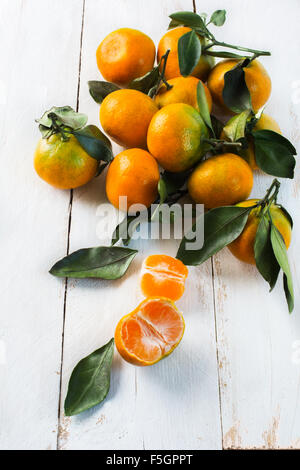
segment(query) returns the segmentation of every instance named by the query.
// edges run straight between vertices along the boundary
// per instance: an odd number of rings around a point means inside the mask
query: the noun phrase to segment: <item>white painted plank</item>
[[[284,296],[281,277],[278,282],[279,286],[272,293],[268,294],[268,286],[255,269],[236,260],[226,249],[214,259],[216,294],[218,346],[222,396],[221,400],[225,447],[263,447],[267,448],[288,447],[300,448],[300,411],[299,400],[300,378],[300,364],[291,359],[300,337],[299,276],[299,266],[296,261],[299,257],[300,244],[299,239],[299,194],[300,174],[298,165],[295,180],[283,180],[279,200],[292,213],[295,223],[293,241],[289,252],[293,273],[296,297],[294,313],[289,317]],[[229,42],[272,51],[272,56],[262,60],[271,75],[273,86],[272,94],[265,111],[278,121],[284,134],[300,149],[299,127],[300,119],[300,103],[293,103],[293,82],[299,80],[300,72],[299,62],[295,58],[300,45],[298,30],[298,20],[300,12],[299,2],[292,0],[283,4],[280,0],[258,0],[237,2],[226,0],[221,4],[228,12],[227,24],[220,30],[219,36]],[[273,177],[255,174],[254,197],[263,196]],[[219,1],[210,1],[210,10],[220,7]]]
[[[111,391],[103,404],[76,417],[62,419],[62,433],[60,437],[60,448],[71,449],[115,449],[154,448],[159,449],[220,448],[221,441],[212,284],[210,265],[190,270],[187,291],[184,297],[178,304],[186,317],[186,332],[181,345],[170,357],[155,366],[141,369],[127,364],[116,353],[113,365]],[[133,245],[140,249],[140,253],[124,278],[116,282],[70,280],[68,292],[64,350],[63,393],[64,398],[69,377],[73,368],[80,359],[107,341],[114,333],[114,329],[119,318],[134,309],[142,299],[138,284],[138,276],[142,260],[147,254],[163,252],[175,255],[177,243],[173,242],[156,242],[140,241]],[[90,122],[98,123],[99,107],[90,98],[86,84],[87,80],[100,78],[95,59],[95,51],[102,38],[111,31],[123,26],[137,28],[147,33],[157,42],[167,28],[169,14],[174,11],[192,9],[192,0],[152,2],[144,0],[112,0],[108,3],[104,1],[86,0],[84,27],[80,100],[80,110],[89,114]],[[71,251],[86,246],[95,246],[102,243],[97,235],[101,230],[97,208],[105,200],[104,175],[88,186],[76,191],[74,195],[70,244]],[[118,146],[114,146],[115,155],[121,150]]]
[[[33,154],[39,135],[34,119],[41,116],[42,112],[53,105],[76,104],[82,0],[38,0],[22,1],[1,0],[0,6],[1,73],[0,80],[0,147],[2,166],[0,177],[1,195],[1,228],[2,264],[1,274],[0,369],[0,449],[52,449],[56,447],[59,381],[64,286],[62,282],[50,276],[48,270],[52,262],[63,255],[66,251],[69,193],[52,188],[38,178],[33,169]]]

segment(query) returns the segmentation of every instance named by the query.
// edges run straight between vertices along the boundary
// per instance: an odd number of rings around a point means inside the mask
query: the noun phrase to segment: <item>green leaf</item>
[[[165,183],[163,179],[160,179],[158,183],[159,202],[159,203],[154,211],[152,215],[151,220],[154,220],[156,215],[159,210],[160,206],[164,203],[168,196],[167,188]]]
[[[170,15],[169,16],[172,20],[168,28],[172,27],[176,27],[180,25],[188,26],[192,28],[195,27],[202,28],[200,29],[206,30],[206,27],[204,22],[200,15],[197,14],[189,11],[180,11],[174,13]]]
[[[136,225],[132,225],[132,224],[136,218],[137,220],[139,216],[138,214],[136,215],[131,215],[133,216],[128,215],[124,218],[120,224],[118,224],[113,233],[112,238],[111,244],[114,245],[121,239],[123,243],[126,247],[128,245],[131,239],[132,234],[139,224],[139,223],[138,219]],[[131,233],[128,232],[130,231]]]
[[[53,120],[54,118],[58,125],[68,127],[74,130],[80,129],[86,125],[88,118],[86,114],[76,112],[69,106],[65,106],[61,107],[53,107],[49,110],[45,112],[41,118],[36,120],[40,125],[43,130],[47,129],[51,129],[53,125]]]
[[[241,113],[231,118],[223,129],[224,132],[229,141],[234,142],[238,141],[240,139],[245,137],[245,129],[247,121],[248,118],[251,112],[250,110],[246,110]]]
[[[214,208],[204,214],[204,246],[199,250],[186,250],[186,242],[191,242],[191,239],[183,238],[176,256],[179,259],[186,265],[199,265],[233,241],[240,235],[247,221],[249,213],[255,206],[250,207],[228,206]]]
[[[178,55],[180,71],[181,75],[186,76],[190,75],[193,70],[198,63],[201,56],[201,43],[199,38],[196,33],[192,30],[180,37],[178,43]]]
[[[214,116],[212,114],[211,118],[212,126],[214,131],[215,137],[219,139],[221,134],[224,127],[223,122],[218,119]]]
[[[226,10],[216,10],[212,15],[210,19],[210,22],[217,26],[221,26],[225,23],[226,17]]]
[[[98,278],[110,280],[114,280],[123,276],[137,253],[137,250],[133,250],[128,248],[118,247],[97,247],[82,249],[76,251],[60,260],[51,268],[50,273],[55,276],[59,277],[82,278]]]
[[[111,144],[109,140],[97,127],[93,125],[89,125],[82,129],[74,132],[74,136],[76,137],[80,144],[84,149],[90,156],[98,161],[103,161],[108,163],[113,160],[112,148]]]
[[[105,97],[111,93],[120,89],[121,88],[111,82],[101,81],[88,81],[88,85],[90,94],[96,103],[101,104]]]
[[[234,112],[239,113],[247,109],[252,109],[251,100],[250,94],[246,84],[245,78],[245,74],[243,69],[249,61],[245,60],[224,74],[224,82],[223,97],[225,105]]]
[[[292,217],[289,212],[288,212],[286,208],[285,208],[281,205],[277,203],[276,204],[281,210],[284,214],[290,224],[290,225],[293,230],[293,221]]]
[[[152,88],[156,85],[159,79],[159,65],[155,67],[149,72],[143,76],[135,79],[130,82],[128,86],[128,88],[137,90],[142,92],[146,94],[148,94]]]
[[[183,172],[175,173],[170,172],[166,170],[165,170],[161,176],[161,180],[164,182],[166,189],[168,195],[175,193],[183,187],[187,180],[191,172],[191,169],[188,170]]]
[[[270,291],[273,289],[276,283],[280,269],[280,267],[274,254],[271,241],[271,223],[268,215],[263,215],[260,220],[256,234],[255,239],[254,246],[254,250],[256,265],[258,270],[265,280],[269,283],[270,287]]]
[[[107,396],[110,386],[110,377],[111,367],[114,351],[114,339],[112,338],[109,342],[86,357],[81,360],[75,367],[72,373],[69,381],[67,394],[64,405],[64,411],[66,416],[73,416],[85,411],[102,402]]]
[[[275,257],[276,257],[277,261],[284,273],[283,278],[284,288],[289,310],[290,314],[294,307],[294,300],[293,285],[291,273],[289,264],[288,259],[286,246],[283,238],[281,234],[273,223],[271,225],[271,241]]]
[[[200,80],[197,86],[197,101],[200,115],[207,126],[212,132],[214,135],[214,129],[213,129],[211,120],[210,113],[206,96],[204,87],[202,81]]]
[[[269,174],[280,177],[293,178],[296,161],[293,155],[296,155],[296,150],[292,144],[283,136],[271,130],[259,130],[257,131],[253,131],[252,134],[254,140],[255,156],[256,162],[260,169]]]

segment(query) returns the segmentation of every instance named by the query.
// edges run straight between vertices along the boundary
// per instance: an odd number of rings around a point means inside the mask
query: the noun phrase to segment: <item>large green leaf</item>
[[[261,217],[256,234],[254,246],[254,249],[256,265],[260,273],[263,277],[270,285],[270,290],[272,290],[276,283],[280,269],[280,267],[274,254],[271,241],[271,223],[268,215],[266,214]]]
[[[96,81],[92,80],[94,81],[88,81],[88,85],[90,94],[95,101],[99,104],[101,104],[105,97],[111,93],[120,89],[118,86],[110,82],[102,81]]]
[[[112,338],[109,342],[86,357],[81,360],[75,367],[72,373],[69,381],[67,394],[64,405],[64,411],[66,416],[76,415],[102,402],[106,397],[110,387],[110,377],[111,367],[114,351],[114,339]]]
[[[180,71],[181,75],[186,76],[190,75],[198,63],[201,56],[201,43],[199,38],[193,29],[192,30],[180,37],[178,43],[178,56]]]
[[[223,97],[225,105],[234,112],[239,113],[247,109],[252,109],[250,94],[246,84],[245,77],[244,68],[248,61],[244,61],[239,63],[232,69],[225,73],[224,78],[224,82]]]
[[[74,132],[74,136],[76,137],[80,144],[90,156],[98,161],[104,161],[108,163],[113,160],[112,148],[111,144],[109,140],[97,127],[93,125],[89,125],[82,129]]]
[[[289,264],[288,259],[286,246],[283,238],[281,234],[273,223],[271,225],[271,240],[273,251],[278,263],[283,271],[283,280],[285,293],[288,305],[289,311],[291,313],[294,307],[294,298],[293,285],[291,273]]]
[[[112,280],[120,278],[124,275],[136,254],[138,250],[120,247],[103,247],[87,248],[76,251],[60,260],[51,268],[50,273],[58,277],[85,278],[98,278]]]
[[[247,221],[250,212],[254,206],[249,207],[229,206],[222,207],[216,208],[205,213],[204,218],[204,246],[199,250],[186,250],[186,243],[191,243],[192,239],[184,237],[181,243],[178,251],[176,257],[182,261],[185,265],[199,265],[233,241],[240,235]]]
[[[260,169],[269,174],[280,177],[293,178],[294,176],[294,170],[296,162],[294,155],[296,155],[296,150],[292,144],[283,136],[271,130],[259,130],[257,131],[253,131],[252,134],[254,140],[255,156],[256,162]]]

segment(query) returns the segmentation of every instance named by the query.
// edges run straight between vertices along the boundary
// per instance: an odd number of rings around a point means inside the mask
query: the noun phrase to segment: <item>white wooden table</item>
[[[254,268],[241,263],[225,250],[198,268],[190,268],[186,294],[178,303],[186,318],[186,332],[180,347],[166,360],[150,368],[136,368],[124,362],[116,353],[113,364],[111,389],[104,403],[76,417],[63,417],[63,402],[70,373],[77,362],[112,337],[117,320],[136,306],[142,297],[138,287],[138,274],[145,254],[165,252],[175,256],[178,242],[135,242],[139,255],[123,279],[113,282],[97,280],[71,280],[67,283],[48,274],[48,268],[69,250],[98,245],[100,232],[98,207],[105,199],[103,176],[73,193],[53,189],[37,177],[33,169],[33,153],[39,134],[34,120],[53,105],[70,105],[89,115],[89,122],[99,124],[98,108],[89,95],[86,81],[100,78],[95,59],[96,46],[108,32],[123,26],[137,28],[148,34],[157,42],[167,28],[169,14],[175,11],[193,9],[191,0],[0,0],[1,73],[0,77],[1,229],[0,416],[0,449],[195,449],[248,448],[300,448],[300,272],[298,263],[300,247],[300,177],[299,164],[294,181],[282,181],[280,200],[293,215],[295,223],[293,243],[289,251],[294,280],[296,306],[293,315],[288,314],[281,284],[269,295],[267,285]],[[277,119],[286,136],[300,149],[300,48],[299,27],[300,5],[299,0],[212,0],[196,2],[199,12],[226,8],[228,13],[226,25],[215,33],[228,42],[272,51],[272,56],[263,60],[272,78],[274,88],[266,111]],[[263,196],[272,178],[256,174],[253,196]]]

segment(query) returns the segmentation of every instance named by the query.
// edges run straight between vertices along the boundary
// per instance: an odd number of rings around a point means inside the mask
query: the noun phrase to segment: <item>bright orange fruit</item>
[[[167,255],[150,255],[144,260],[142,268],[141,279],[141,287],[143,294],[147,297],[163,296],[173,300],[178,300],[183,295],[185,288],[185,283],[188,273],[187,267],[179,260]]]
[[[181,340],[184,332],[185,325],[183,317],[174,304],[170,299],[159,297],[154,298],[148,298],[141,302],[135,310],[121,318],[116,328],[115,335],[115,343],[118,350],[122,357],[128,362],[135,365],[144,366],[155,364],[174,350]]]
[[[145,34],[140,31],[130,28],[121,28],[112,32],[105,37],[98,47],[96,54],[97,64],[100,71],[105,79],[114,83],[124,86],[134,79],[143,76],[152,69],[155,58],[155,46],[152,40]]]

